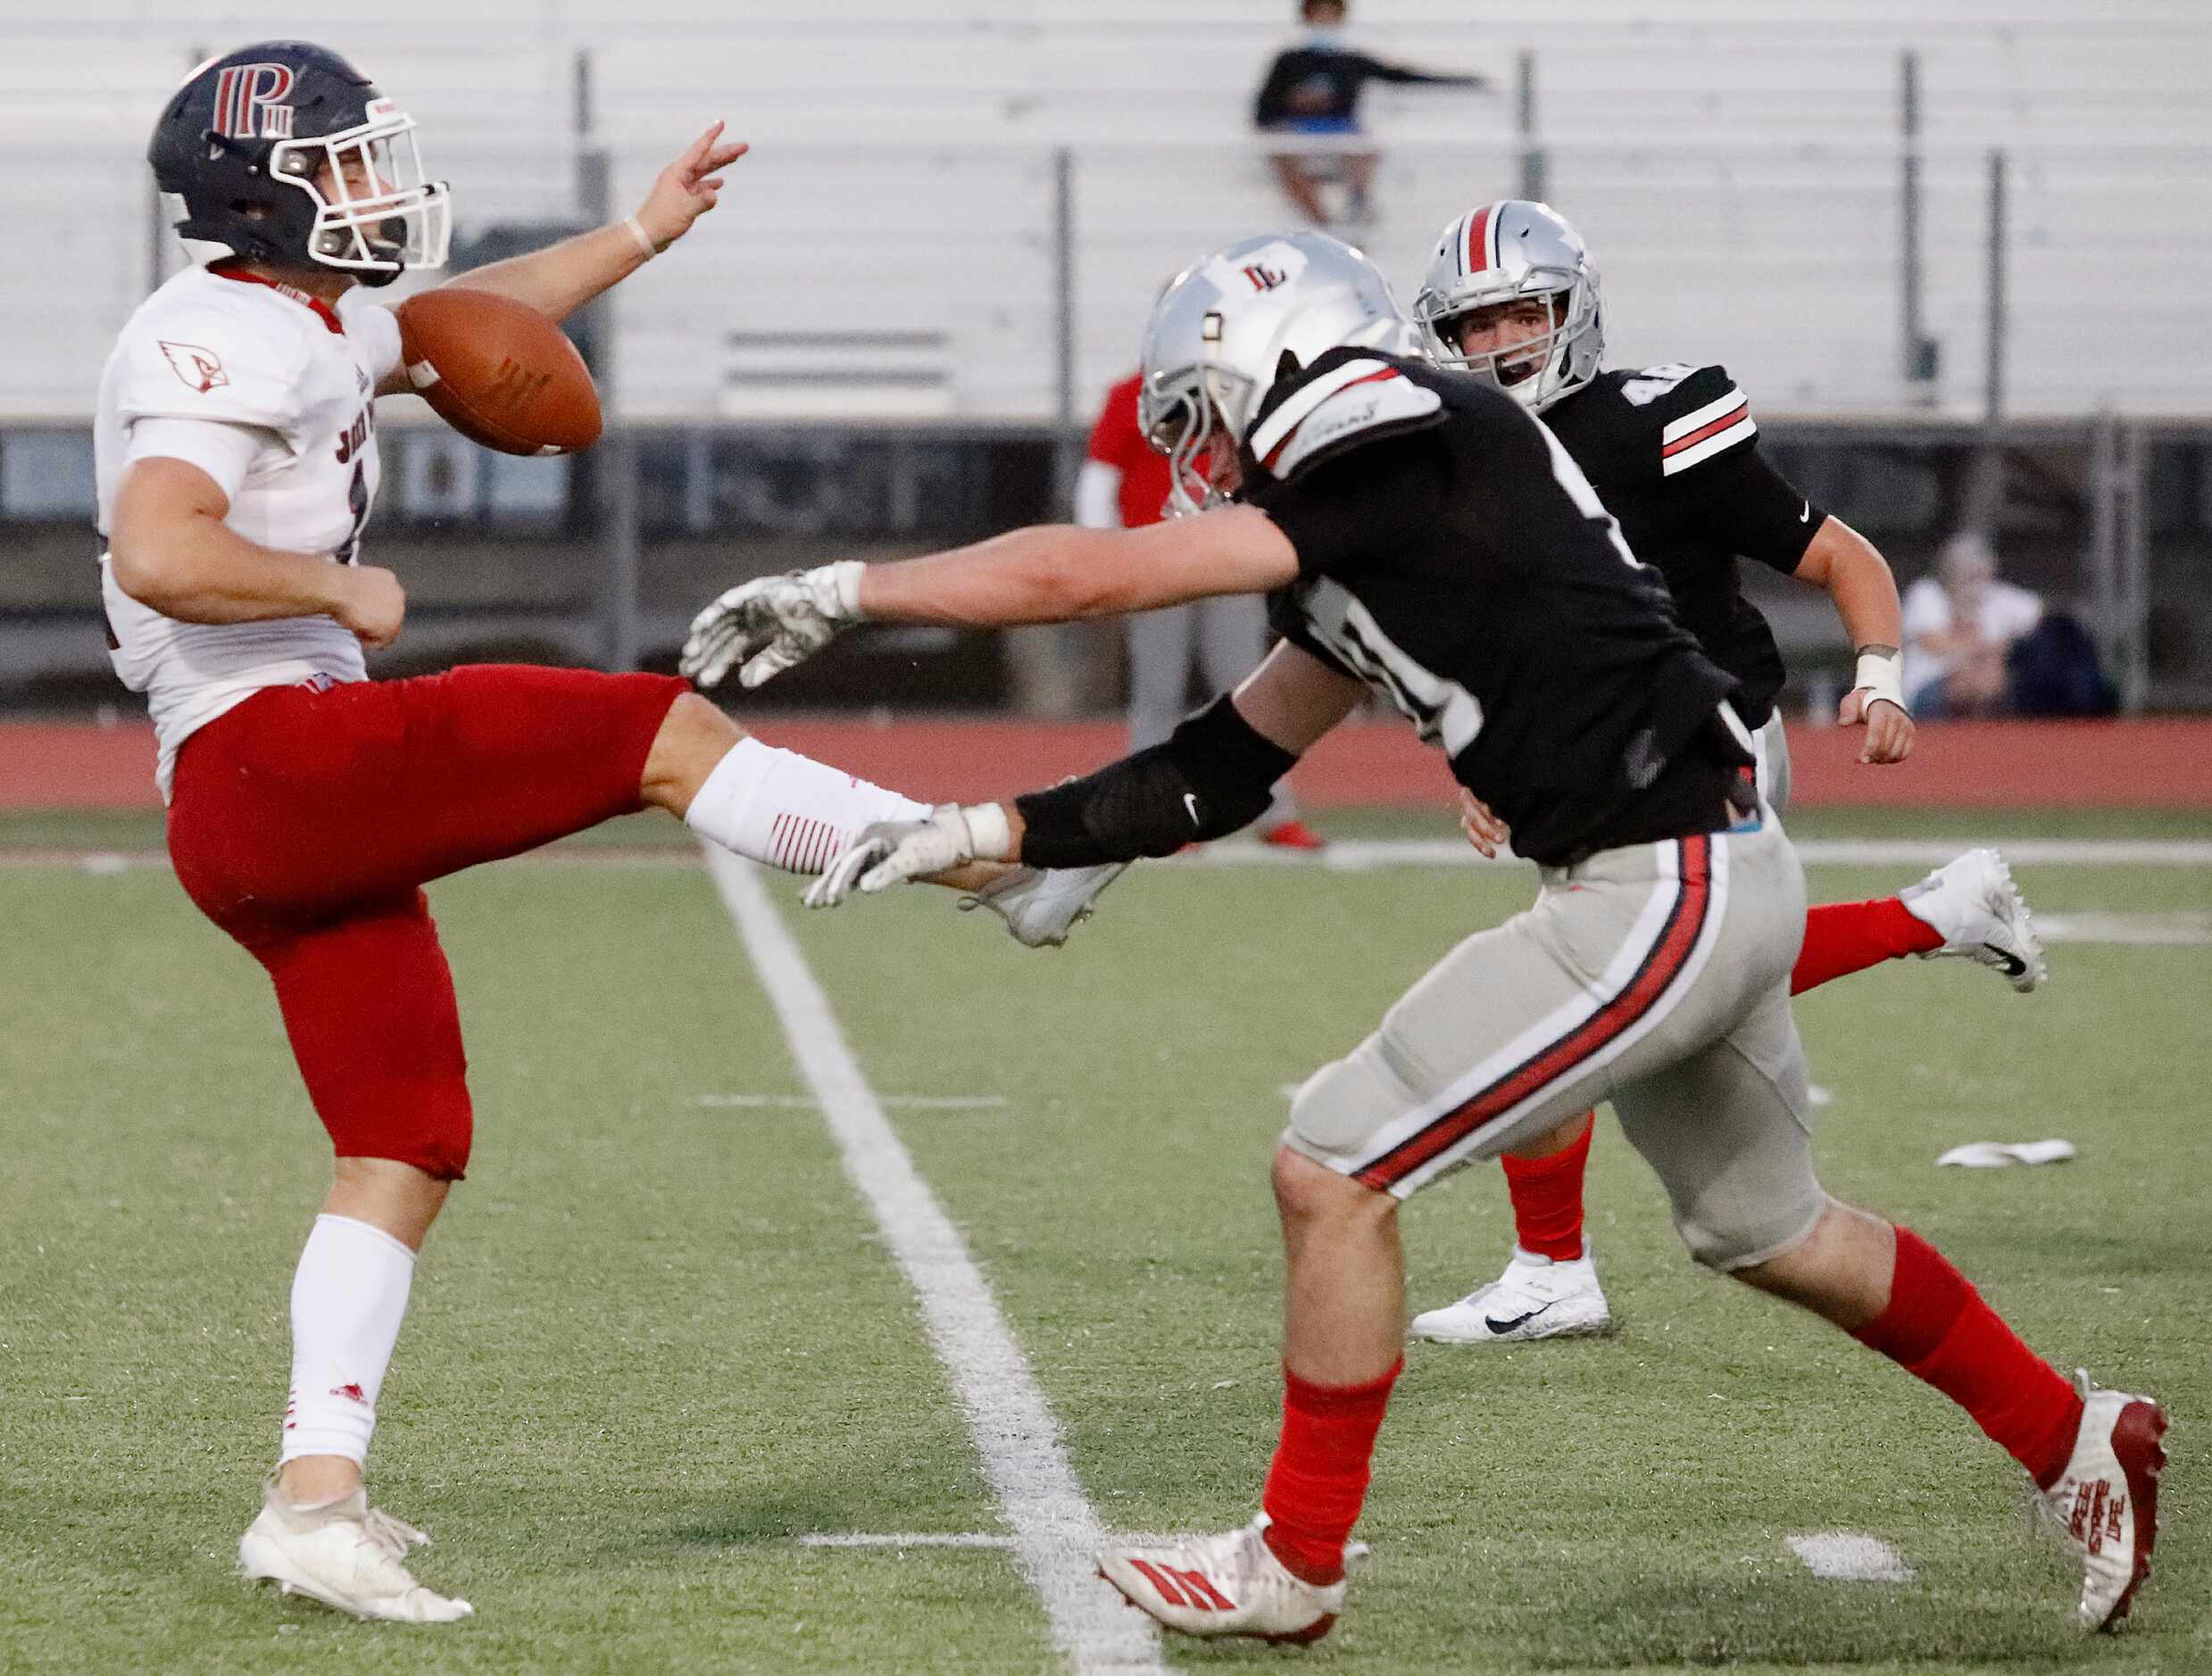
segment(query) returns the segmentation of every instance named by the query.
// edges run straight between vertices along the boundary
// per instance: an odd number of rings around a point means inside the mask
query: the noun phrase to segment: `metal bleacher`
[[[626,411],[664,419],[831,410],[981,423],[1052,419],[1060,400],[1061,232],[1068,219],[1077,405],[1126,366],[1152,289],[1202,247],[1285,217],[1244,121],[1251,86],[1288,28],[1288,0],[954,0],[936,7],[879,0],[392,0],[318,26],[421,117],[432,165],[454,180],[465,227],[575,213],[578,147],[604,146],[618,202],[641,193],[654,167],[711,115],[756,140],[726,203],[679,255],[626,288],[615,318],[619,400]],[[1618,359],[1726,358],[1770,405],[1829,411],[1892,407],[1905,396],[1899,325],[1899,55],[1920,55],[1927,209],[1926,318],[1946,349],[1939,400],[1966,409],[1977,396],[1984,308],[1986,153],[2010,153],[2012,395],[2023,411],[2202,411],[2212,349],[2194,318],[2212,257],[2212,29],[2200,3],[2056,0],[1563,0],[1514,14],[1443,0],[1358,0],[1357,33],[1374,51],[1493,74],[1501,94],[1377,90],[1370,114],[1388,156],[1368,245],[1410,293],[1434,228],[1475,198],[1517,189],[1524,144],[1510,92],[1517,58],[1531,54],[1548,194],[1582,224],[1606,267]],[[0,22],[0,207],[26,252],[0,279],[0,325],[16,347],[0,378],[0,418],[80,419],[107,340],[153,272],[154,218],[139,153],[154,109],[196,51],[301,27],[295,12],[270,6],[172,7],[145,0],[26,1]],[[846,333],[894,347],[898,376],[796,397],[757,369]],[[588,60],[593,134],[574,134],[578,55]]]

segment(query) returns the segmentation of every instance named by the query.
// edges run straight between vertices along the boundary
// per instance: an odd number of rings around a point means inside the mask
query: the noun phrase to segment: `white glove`
[[[891,885],[942,873],[977,859],[1005,859],[1013,845],[1003,807],[994,803],[970,806],[938,805],[926,819],[873,823],[829,865],[802,899],[810,909],[840,906],[857,889],[863,893],[878,893]]]
[[[863,618],[858,600],[861,561],[843,561],[808,570],[758,578],[728,590],[694,618],[679,663],[680,672],[703,690],[718,685],[737,664],[742,685],[751,689],[806,660]]]
[[[1003,875],[958,901],[963,913],[981,907],[999,915],[1016,941],[1029,948],[1059,947],[1065,943],[1073,926],[1092,916],[1097,897],[1126,869],[1126,862],[1085,867],[1045,870],[1024,867]]]

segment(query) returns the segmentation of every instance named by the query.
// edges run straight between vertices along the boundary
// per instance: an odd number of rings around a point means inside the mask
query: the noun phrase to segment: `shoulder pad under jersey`
[[[1285,482],[1304,469],[1363,444],[1442,423],[1445,417],[1443,400],[1435,391],[1412,379],[1394,360],[1375,353],[1351,351],[1325,355],[1303,378],[1277,387],[1248,438],[1251,452],[1268,475]]]
[[[1723,367],[1670,363],[1628,374],[1617,386],[1622,401],[1641,411],[1656,434],[1660,476],[1672,477],[1753,440],[1758,431],[1746,397]]]
[[[134,316],[115,346],[121,377],[117,390],[117,414],[127,422],[144,418],[174,418],[243,424],[275,432],[297,449],[303,416],[297,386],[307,357],[288,321],[216,299],[170,301]]]

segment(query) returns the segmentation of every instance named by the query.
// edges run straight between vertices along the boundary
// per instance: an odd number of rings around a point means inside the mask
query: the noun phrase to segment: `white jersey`
[[[101,378],[95,434],[99,529],[105,539],[122,470],[135,457],[170,454],[202,464],[231,491],[225,523],[248,541],[352,563],[378,484],[378,462],[373,425],[374,390],[401,355],[395,316],[354,290],[332,308],[289,287],[194,267],[170,279],[137,308],[120,336]],[[158,782],[168,798],[178,750],[189,734],[259,690],[322,677],[345,682],[367,678],[361,644],[351,633],[323,615],[228,625],[184,623],[163,616],[124,594],[103,557],[103,591],[118,676],[146,696],[159,745]]]

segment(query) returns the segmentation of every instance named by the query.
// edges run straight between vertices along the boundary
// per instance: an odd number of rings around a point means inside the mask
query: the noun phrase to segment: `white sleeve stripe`
[[[1320,405],[1337,392],[1363,378],[1389,369],[1386,363],[1369,358],[1356,358],[1317,378],[1288,397],[1258,428],[1249,442],[1253,453],[1263,460]]]
[[[1724,394],[1691,413],[1667,424],[1662,430],[1662,444],[1671,443],[1695,431],[1722,417],[1734,408],[1744,404],[1746,400],[1740,389],[1732,385]]]
[[[1747,411],[1738,423],[1729,426],[1694,445],[1663,457],[1662,476],[1673,475],[1694,466],[1757,435],[1757,425]]]

